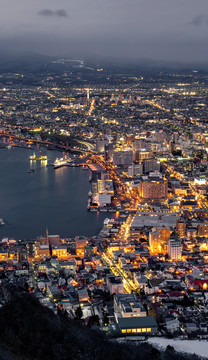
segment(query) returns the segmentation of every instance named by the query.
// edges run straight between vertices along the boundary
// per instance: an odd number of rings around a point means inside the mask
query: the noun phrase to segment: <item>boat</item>
[[[66,156],[62,157],[64,158],[56,158],[56,159],[53,164],[54,168],[55,169],[65,166],[66,166],[72,162],[72,159]]]
[[[28,158],[32,161],[41,160],[45,160],[46,161],[47,160],[47,156],[45,155],[37,156],[34,151],[33,155],[32,155]]]
[[[35,169],[30,169],[29,168],[28,173],[32,173],[35,172]]]
[[[0,226],[2,226],[6,223],[5,222],[2,216],[0,216]]]
[[[8,145],[7,148],[7,149],[11,149],[12,147],[12,145]]]

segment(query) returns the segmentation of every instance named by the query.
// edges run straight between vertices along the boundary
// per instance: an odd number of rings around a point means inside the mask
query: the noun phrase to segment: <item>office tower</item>
[[[151,159],[144,159],[143,162],[143,166],[144,174],[154,171],[156,171],[160,172],[160,163],[157,159],[153,158],[149,158]]]

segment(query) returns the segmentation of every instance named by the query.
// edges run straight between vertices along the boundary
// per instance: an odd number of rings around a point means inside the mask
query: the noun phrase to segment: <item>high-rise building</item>
[[[128,169],[128,176],[131,177],[142,175],[143,171],[143,165],[141,164],[133,164],[129,166]]]
[[[142,149],[146,149],[146,143],[145,139],[135,139],[132,143],[132,148],[134,152],[139,151]]]
[[[139,151],[134,154],[135,160],[136,161],[141,161],[145,159],[148,159],[150,156],[150,152],[145,150],[140,150],[142,151]]]
[[[208,237],[208,222],[203,222],[205,223],[199,224],[198,229],[198,236],[203,236]]]
[[[129,150],[128,151],[124,151],[123,154],[123,163],[124,165],[128,165],[132,164],[133,160],[133,152]]]
[[[162,174],[158,173],[150,173],[149,176],[144,176],[141,182],[140,183],[140,195],[143,199],[150,200],[155,200],[160,201],[166,198],[167,198],[167,181],[162,178]]]
[[[163,243],[167,242],[170,237],[171,232],[170,228],[166,226],[161,226],[163,227],[157,227],[156,229],[159,233],[160,231],[161,237],[161,242]]]
[[[90,91],[91,90],[87,89],[87,101],[89,101],[90,97]]]
[[[160,172],[160,163],[157,159],[153,158],[148,158],[150,159],[145,159],[143,160],[143,164],[144,174],[154,171],[156,171]]]
[[[150,251],[154,254],[158,254],[161,250],[161,236],[160,232],[156,231],[154,231],[149,233],[149,241]]]
[[[114,152],[113,155],[113,161],[114,165],[123,165],[123,158],[122,154],[123,155],[121,151],[117,152]]]
[[[179,237],[184,237],[186,232],[186,225],[184,221],[179,219],[176,222],[176,232]]]
[[[181,260],[181,256],[182,252],[181,242],[177,239],[169,239],[168,244],[168,255],[171,260]]]
[[[103,153],[105,149],[105,145],[109,144],[108,143],[108,140],[104,138],[99,138],[98,140],[97,138],[96,145],[96,151],[99,153]]]
[[[109,160],[112,161],[113,159],[113,143],[107,143],[109,144],[105,144],[105,160]]]
[[[131,151],[115,151],[113,154],[113,163],[116,165],[128,165],[132,164],[133,160],[133,152]]]

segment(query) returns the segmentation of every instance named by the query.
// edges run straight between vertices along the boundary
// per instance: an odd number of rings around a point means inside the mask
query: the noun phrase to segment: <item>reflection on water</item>
[[[52,151],[44,151],[49,159],[48,164],[44,161],[29,161],[29,156],[33,154],[33,149],[29,150],[17,148],[13,149],[0,149],[0,168],[1,172],[0,181],[0,213],[9,223],[0,227],[0,238],[6,236],[10,236],[17,239],[24,238],[33,238],[44,233],[47,225],[50,234],[59,234],[67,237],[81,235],[93,236],[98,234],[102,226],[104,220],[107,214],[101,214],[91,213],[87,211],[87,200],[89,188],[89,174],[81,168],[65,167],[54,170],[53,166],[49,166],[56,158],[61,156],[62,152]],[[36,171],[28,173],[29,169],[33,169]]]
[[[120,215],[118,210],[117,212],[116,210],[115,219],[119,219],[119,215]]]

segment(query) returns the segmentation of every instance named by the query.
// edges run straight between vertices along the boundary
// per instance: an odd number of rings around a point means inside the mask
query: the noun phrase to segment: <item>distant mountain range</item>
[[[191,71],[195,70],[208,72],[208,63],[186,63],[154,60],[148,59],[139,59],[131,60],[122,58],[108,57],[103,58],[97,57],[82,59],[77,59],[66,57],[59,57],[49,56],[32,52],[0,52],[0,73],[10,72],[15,73],[15,72],[32,73],[53,72],[74,71],[93,71],[102,68],[107,71],[118,73],[125,73],[129,72],[132,73],[138,71]]]

